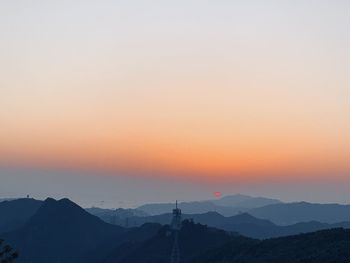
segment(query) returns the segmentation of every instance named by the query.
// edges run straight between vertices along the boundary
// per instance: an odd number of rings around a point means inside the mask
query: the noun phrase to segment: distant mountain
[[[330,204],[318,204],[303,202],[299,202],[295,203],[288,203],[274,204],[262,207],[249,210],[249,213],[256,217],[266,219],[280,225],[288,225],[298,223],[300,222],[317,221],[324,223],[335,223],[339,222],[346,221],[350,222],[350,205]]]
[[[237,242],[237,240],[231,241],[219,248],[214,249],[205,252],[200,256],[189,262],[194,263],[268,263],[305,263],[327,263],[331,262],[342,263],[350,262],[350,230],[338,229],[326,230],[305,234],[265,240],[260,242],[253,240],[245,239],[245,242]]]
[[[98,247],[103,242],[121,235],[126,231],[122,227],[110,225],[90,214],[68,199],[56,200],[48,198],[41,206],[33,217],[21,228],[5,235],[3,237],[19,251],[20,256],[16,262],[20,263],[29,262],[42,263],[53,262],[79,262],[79,259],[87,252]]]
[[[190,219],[197,223],[224,230],[238,233],[245,236],[260,239],[285,236],[298,234],[339,227],[350,228],[350,222],[344,222],[333,224],[322,223],[314,221],[301,223],[285,226],[280,226],[275,224],[268,220],[257,218],[247,213],[243,213],[235,216],[225,217],[215,211],[202,214],[182,214],[183,219]],[[128,227],[132,226],[136,227],[146,223],[156,223],[164,225],[170,223],[173,214],[168,213],[165,214],[147,217],[130,217],[126,219],[114,221],[115,223],[121,226],[126,226],[124,222],[128,222]]]
[[[220,206],[233,207],[240,207],[245,209],[249,208],[253,208],[262,207],[268,205],[281,203],[281,201],[276,199],[272,199],[263,197],[252,197],[247,195],[237,194],[235,195],[231,195],[222,197],[221,199],[215,200],[211,200],[211,202],[215,204]]]
[[[123,222],[123,224],[126,224],[126,220],[131,217],[137,216],[138,217],[145,217],[150,215],[141,210],[135,209],[125,209],[121,208],[115,209],[105,209],[94,207],[91,208],[84,209],[88,212],[93,215],[97,216],[103,220],[104,221],[113,224],[121,225],[120,222]]]
[[[244,213],[235,216],[227,217],[223,216],[216,212],[208,212],[201,214],[182,214],[182,219],[184,220],[188,219],[192,220],[197,223],[210,226],[210,227],[223,228],[227,225],[234,224],[252,224],[262,226],[275,226],[273,223],[267,220],[261,219],[256,218],[248,214]],[[172,218],[172,213],[166,213],[166,214],[144,217],[133,216],[126,218],[128,222],[129,227],[136,227],[146,223],[156,223],[164,225],[169,224]],[[115,221],[116,225],[125,226],[125,219]]]
[[[195,214],[204,213],[212,211],[216,211],[222,214],[235,214],[239,212],[239,210],[231,207],[219,206],[210,201],[200,201],[196,202],[184,202],[178,203],[182,211],[187,214]],[[137,208],[137,209],[145,212],[151,215],[158,215],[162,214],[167,213],[173,209],[176,203],[157,203],[155,204],[146,204]]]
[[[0,202],[0,233],[8,232],[16,229],[22,226],[35,214],[42,204],[42,201],[37,200],[29,198],[22,198],[24,199],[6,200]]]
[[[218,227],[227,231],[233,231],[245,236],[253,238],[262,239],[273,238],[294,235],[303,233],[307,233],[321,230],[337,228],[339,227],[346,228],[350,228],[350,222],[342,222],[334,224],[321,223],[316,221],[314,221],[299,223],[286,226],[282,226],[276,225],[266,219],[265,223],[258,220],[262,220],[245,213],[245,219],[252,217],[252,220],[242,221],[241,223],[237,223],[233,221]]]
[[[174,240],[174,237],[169,230],[169,226],[163,226],[154,237],[139,243],[124,243],[108,256],[105,261],[100,261],[103,263],[165,263],[170,262],[170,257]],[[179,234],[179,244],[182,257],[185,262],[186,262],[199,255],[204,251],[219,247],[233,239],[238,237],[230,235],[224,231],[211,228],[198,224],[195,224],[189,221],[184,221],[182,228]]]
[[[15,200],[20,198],[0,198],[0,202],[6,201],[10,201]]]
[[[220,199],[216,200],[212,200],[189,202],[184,202],[178,203],[184,213],[189,214],[198,214],[203,213],[210,212],[214,211],[226,216],[230,216],[238,214],[238,213],[247,211],[250,209],[267,205],[281,203],[279,200],[260,197],[253,197],[239,194],[235,195],[226,196]],[[156,204],[146,204],[137,208],[151,215],[157,215],[166,213],[172,210],[174,206],[174,203],[160,203]]]

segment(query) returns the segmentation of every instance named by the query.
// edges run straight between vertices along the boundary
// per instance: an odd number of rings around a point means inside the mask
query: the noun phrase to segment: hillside
[[[225,216],[230,216],[235,215],[238,213],[247,211],[251,209],[268,205],[281,203],[279,200],[261,197],[253,197],[245,195],[237,194],[235,195],[225,196],[219,199],[211,200],[198,201],[188,202],[183,202],[179,203],[183,213],[190,214],[197,214],[215,211]],[[175,203],[157,203],[153,204],[146,204],[137,208],[137,209],[145,212],[151,215],[157,215],[167,213],[173,209]]]
[[[288,203],[274,204],[262,207],[249,210],[250,214],[256,217],[269,220],[276,224],[283,225],[288,225],[303,222],[314,221],[318,221],[324,223],[334,223],[346,221],[350,221],[350,205],[330,204],[318,204],[303,202],[298,202],[294,203]]]
[[[305,222],[284,226],[277,225],[268,220],[257,218],[247,213],[244,213],[229,217],[225,217],[215,211],[202,214],[182,214],[183,219],[192,219],[194,222],[224,230],[238,233],[248,237],[261,239],[268,238],[278,237],[303,233],[311,232],[319,230],[335,228],[337,227],[350,228],[350,222],[342,222],[334,224],[321,223],[316,221]],[[169,212],[167,214],[145,217],[131,216],[127,218],[112,217],[107,219],[107,221],[121,226],[129,227],[133,226],[135,227],[140,226],[145,223],[156,223],[164,225],[170,223],[172,216]],[[106,219],[105,216],[100,218]]]
[[[37,200],[29,198],[22,198],[24,199],[6,200],[0,202],[0,233],[12,231],[22,226],[35,214],[42,204],[42,201]]]
[[[56,200],[48,198],[41,206],[33,217],[21,228],[5,235],[3,237],[21,253],[17,263],[28,262],[42,263],[53,262],[79,262],[79,259],[88,251],[95,248],[103,242],[107,240],[123,234],[126,231],[121,227],[108,224],[96,217],[90,214],[68,199]]]
[[[305,234],[267,240],[259,242],[253,242],[249,239],[243,247],[239,247],[236,242],[232,241],[219,248],[206,252],[202,255],[191,261],[191,263],[281,263],[302,263],[306,262],[311,263],[330,263],[328,262],[344,263],[349,262],[350,256],[350,230],[338,229],[326,230]]]
[[[171,250],[174,241],[174,237],[169,230],[169,226],[163,226],[155,236],[141,243],[125,243],[108,256],[107,260],[102,263],[137,263],[141,262],[146,263],[166,263],[170,261]],[[238,238],[238,237],[230,235],[224,231],[211,228],[188,221],[184,221],[182,228],[179,234],[179,241],[182,258],[187,262],[207,250],[219,247],[231,240]]]

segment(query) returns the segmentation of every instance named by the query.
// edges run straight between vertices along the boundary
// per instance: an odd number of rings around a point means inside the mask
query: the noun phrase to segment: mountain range
[[[268,238],[285,236],[309,232],[326,229],[336,228],[340,227],[345,228],[350,228],[350,222],[340,222],[332,224],[322,223],[316,221],[302,222],[290,225],[284,226],[277,225],[270,221],[265,219],[259,219],[247,213],[243,213],[229,217],[225,217],[216,212],[209,212],[202,214],[183,214],[181,218],[192,220],[197,223],[220,229],[227,231],[236,232],[242,235],[249,237],[261,239]],[[114,224],[126,227],[135,227],[143,225],[145,223],[156,223],[164,225],[170,223],[173,214],[167,213],[165,214],[145,217],[133,216],[127,218],[111,217],[101,217],[102,219]]]
[[[168,262],[170,256],[173,240],[169,226],[162,226],[158,224],[146,224],[136,228],[124,228],[106,223],[97,217],[90,214],[68,199],[56,200],[47,198],[36,212],[24,225],[13,231],[1,234],[3,238],[19,252],[18,263],[28,263],[32,262],[39,263],[49,262],[88,263],[106,263],[113,262],[117,263],[148,262]],[[180,234],[180,241],[183,245],[182,249],[186,260],[200,255],[203,250],[207,250],[221,246],[232,239],[232,235],[222,230],[215,229],[188,221],[184,221]]]
[[[68,199],[64,199],[57,201],[48,197],[42,204],[35,214],[22,226],[15,230],[1,235],[4,239],[19,251],[20,256],[18,259],[18,263],[31,262],[39,263],[56,262],[86,262],[89,257],[86,256],[93,251],[95,256],[100,247],[103,248],[116,245],[120,242],[128,240],[143,240],[149,236],[153,236],[160,226],[150,228],[149,225],[137,229],[139,230],[135,235],[135,229],[128,229],[106,223],[97,217],[92,215]]]
[[[250,197],[242,195],[234,195],[215,200],[218,204],[233,205],[245,203],[251,206],[256,206],[271,202],[278,202],[273,204],[263,206],[250,209],[245,213],[240,213],[233,216],[224,216],[216,212],[195,213],[183,214],[183,219],[192,219],[196,222],[227,231],[233,231],[249,237],[262,239],[265,238],[277,237],[309,232],[337,227],[350,228],[350,205],[328,204],[314,204],[305,202],[293,203],[284,203],[276,201],[273,199]],[[164,214],[155,215],[151,216],[140,208],[134,209],[124,209],[120,208],[116,209],[89,208],[85,210],[108,223],[128,228],[133,227],[138,227],[146,223],[155,223],[164,225],[169,223],[172,215],[169,213],[174,206],[170,207],[171,204],[166,204],[170,209]],[[12,231],[24,225],[37,211],[43,203],[43,201],[27,198],[8,201],[4,201],[0,202],[0,233]],[[187,204],[195,205],[195,201]],[[207,200],[199,203],[206,204]]]
[[[218,199],[201,201],[187,202],[183,202],[179,203],[179,207],[181,207],[183,213],[190,214],[197,214],[209,212],[214,211],[219,213],[225,216],[230,216],[234,215],[238,213],[245,212],[251,209],[268,205],[281,203],[280,200],[261,197],[253,197],[245,195],[239,194],[222,197],[223,198]],[[153,204],[146,204],[141,206],[136,209],[142,211],[150,215],[157,215],[166,213],[170,211],[174,208],[174,203],[157,203]]]
[[[23,221],[16,228],[1,234],[2,238],[19,252],[19,257],[15,263],[62,263],[162,263],[169,262],[174,240],[174,235],[169,226],[156,223],[146,223],[140,226],[127,228],[110,224],[91,214],[73,202],[67,199],[56,200],[49,198],[44,201],[38,201],[30,199],[9,201],[6,205],[0,206],[0,215],[2,219],[7,217],[6,211],[10,211],[9,215]],[[278,230],[279,236],[283,228],[286,235],[292,234],[295,228],[302,232],[314,231],[321,226],[332,228],[339,225],[329,225],[317,222],[301,223],[291,226],[278,226],[266,219],[258,219],[247,213],[242,213],[236,216],[226,217],[214,212],[209,213],[185,215],[179,235],[179,244],[182,257],[185,262],[217,263],[236,262],[242,263],[285,262],[312,262],[349,262],[350,254],[348,248],[350,244],[350,231],[339,228],[303,234],[261,240],[248,237],[255,235],[259,238]],[[138,218],[156,218],[170,222],[171,214],[144,217],[134,216]],[[216,227],[198,223],[195,221],[212,222]],[[27,205],[26,212],[18,211]],[[26,217],[27,221],[23,222]]]
[[[257,218],[266,219],[278,225],[289,225],[302,222],[319,221],[317,222],[332,224],[346,221],[350,221],[350,205],[334,204],[324,204],[304,202],[298,202],[284,203],[279,200],[261,197],[254,197],[238,194],[236,195],[226,196],[220,199],[194,202],[183,202],[179,204],[184,214],[200,214],[210,212],[217,212],[222,215],[228,217],[236,215],[245,212],[250,214]],[[168,213],[174,207],[174,203],[160,203],[156,204],[147,204],[137,208],[138,211],[143,211],[150,215],[158,215]]]
[[[319,204],[304,202],[296,202],[292,203],[285,203],[268,205],[263,207],[256,208],[248,211],[251,215],[256,217],[269,220],[277,224],[281,225],[285,225],[294,224],[300,222],[317,221],[330,224],[345,221],[350,221],[350,205],[332,204]]]

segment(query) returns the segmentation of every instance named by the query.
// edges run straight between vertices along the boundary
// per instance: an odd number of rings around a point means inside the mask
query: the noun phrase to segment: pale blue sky
[[[207,198],[213,191],[255,193],[288,200],[304,198],[309,200],[350,202],[346,188],[350,181],[350,30],[350,0],[276,1],[183,0],[173,1],[66,1],[3,0],[0,6],[0,197],[22,195],[28,192],[42,197],[51,194],[55,196],[68,195],[84,204],[100,199],[121,199],[136,203],[161,198],[168,201],[178,197],[171,185],[178,183],[183,199]],[[98,172],[85,177],[80,175],[91,165],[96,170],[102,166],[127,170],[132,176],[115,172],[115,177],[98,176]],[[61,175],[62,163],[76,168]],[[150,182],[143,177],[157,169]],[[38,169],[22,170],[29,164]]]

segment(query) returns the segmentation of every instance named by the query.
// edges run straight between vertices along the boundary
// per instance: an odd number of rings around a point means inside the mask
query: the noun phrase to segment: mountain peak
[[[38,210],[25,225],[13,232],[8,234],[7,239],[15,244],[21,252],[20,262],[79,262],[78,260],[85,252],[95,248],[97,245],[110,239],[121,235],[125,232],[124,228],[106,223],[97,217],[90,214],[78,205],[66,198],[60,200],[56,200],[52,198],[47,198]],[[28,260],[33,258],[36,260]]]
[[[260,207],[273,204],[281,203],[281,201],[274,199],[263,197],[254,197],[246,195],[240,194],[236,194],[232,195],[229,195],[225,196],[220,199],[212,201],[217,205],[224,206],[250,208]]]
[[[11,231],[16,229],[22,226],[35,214],[42,204],[42,201],[37,200],[30,198],[20,198],[22,199],[9,200],[0,202],[0,233]]]
[[[52,198],[47,198],[43,203],[36,213],[31,219],[29,223],[33,224],[43,222],[47,223],[50,222],[53,224],[69,224],[77,222],[80,222],[80,224],[92,225],[99,222],[105,224],[102,220],[90,214],[78,205],[66,198],[60,199],[61,200],[56,200]]]

